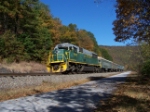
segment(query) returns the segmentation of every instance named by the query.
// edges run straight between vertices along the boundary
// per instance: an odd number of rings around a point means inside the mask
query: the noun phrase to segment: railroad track
[[[11,77],[15,76],[13,77],[26,76],[43,76],[56,75],[61,75],[63,75],[59,73],[59,74],[58,73],[56,74],[52,73],[54,74],[50,73],[0,73],[0,77]]]
[[[45,76],[58,75],[56,76],[61,75],[77,75],[79,74],[67,73],[69,74],[55,73],[0,73],[0,77],[17,77],[22,76],[20,77],[27,76]],[[85,75],[90,73],[79,73],[81,74],[85,74]],[[93,73],[92,72],[92,74],[93,74]]]
[[[78,74],[70,74],[72,73],[68,74],[56,73],[0,73],[0,77],[17,77],[30,76],[45,76],[58,75],[56,76],[61,75],[80,75]],[[91,74],[89,73],[79,73],[82,74],[86,74],[84,75],[89,74]],[[107,74],[113,73],[115,72],[107,72],[106,74],[109,73]],[[94,73],[90,73],[92,74],[94,74]],[[104,74],[106,73],[102,73]]]

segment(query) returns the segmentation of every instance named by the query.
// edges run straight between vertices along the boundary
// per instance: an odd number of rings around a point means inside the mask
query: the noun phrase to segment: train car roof
[[[93,54],[98,55],[94,52],[86,49],[73,44],[69,43],[59,43],[61,44],[57,44],[54,49],[60,47],[58,46],[65,47],[72,46],[77,48],[79,52],[79,48],[82,48],[83,49],[83,53],[91,55]]]
[[[123,66],[121,65],[120,65],[111,61],[99,56],[98,59],[101,59],[109,62],[119,66]]]
[[[98,59],[102,59],[107,61],[113,63],[113,62],[102,57],[98,57]]]

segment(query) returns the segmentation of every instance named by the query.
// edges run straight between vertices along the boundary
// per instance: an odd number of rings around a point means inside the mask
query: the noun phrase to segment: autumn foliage
[[[145,74],[150,75],[149,70],[150,65],[149,61],[150,57],[150,0],[117,0],[116,10],[117,18],[113,23],[114,27],[113,29],[115,36],[116,36],[115,41],[121,42],[125,42],[127,41],[136,43],[136,46],[137,44],[139,48],[137,51],[139,50],[139,54],[138,56],[135,52],[133,56],[135,61],[135,63],[131,65],[135,65],[138,61],[138,66],[136,65],[138,69],[142,69],[139,71],[141,71]],[[142,66],[144,67],[141,67]]]
[[[85,48],[89,50],[93,51],[99,54],[100,56],[100,51],[99,51],[97,42],[93,34],[90,32],[83,29],[78,29],[77,25],[72,23],[71,23],[67,26],[66,26],[62,24],[60,19],[58,18],[54,18],[51,13],[48,7],[44,4],[39,1],[41,0],[11,0],[7,1],[5,0],[1,0],[0,3],[0,57],[0,62],[10,62],[31,61],[45,62],[48,56],[49,51],[52,50],[55,45],[59,43],[66,42],[72,43]]]

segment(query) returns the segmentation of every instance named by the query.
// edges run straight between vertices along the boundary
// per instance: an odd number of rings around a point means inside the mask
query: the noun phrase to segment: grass
[[[42,64],[34,62],[19,62],[21,63],[17,63],[5,64],[7,63],[0,64],[0,68],[3,68],[1,67],[5,68],[13,73],[30,73],[33,72],[31,73],[37,72],[41,72],[39,71],[46,72],[46,66]]]
[[[98,105],[96,110],[93,111],[96,112],[150,112],[150,78],[140,76],[136,74],[132,74],[127,78],[126,83],[119,85],[117,90],[114,93],[111,98],[104,100],[100,101]]]

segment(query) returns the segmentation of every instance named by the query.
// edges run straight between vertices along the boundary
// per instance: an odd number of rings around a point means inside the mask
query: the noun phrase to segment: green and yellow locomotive
[[[90,72],[100,72],[101,65],[98,60],[97,55],[96,53],[90,51],[75,45],[68,43],[62,43],[57,45],[56,45],[54,49],[50,54],[48,58],[47,67],[48,72],[55,73],[60,73],[58,72],[65,73],[73,73]]]

